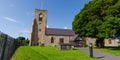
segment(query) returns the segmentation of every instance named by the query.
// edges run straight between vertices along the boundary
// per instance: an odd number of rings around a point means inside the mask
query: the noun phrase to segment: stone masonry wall
[[[60,38],[63,38],[64,39],[64,43],[70,43],[70,38],[71,40],[73,36],[59,36],[51,35],[47,35],[45,41],[45,46],[58,46],[60,42]],[[51,37],[55,38],[54,39],[54,43],[51,43]]]

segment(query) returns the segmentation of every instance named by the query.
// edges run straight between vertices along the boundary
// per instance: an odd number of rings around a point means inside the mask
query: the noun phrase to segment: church
[[[59,46],[60,44],[64,44],[78,46],[82,46],[89,45],[91,42],[94,46],[96,43],[96,38],[85,37],[84,40],[80,37],[77,37],[79,36],[75,34],[73,30],[67,29],[50,28],[47,28],[47,10],[43,10],[37,9],[35,11],[34,21],[33,19],[32,28],[30,39],[29,45],[32,46],[39,46],[43,45],[48,46]],[[118,46],[117,42],[113,39],[105,39],[104,42],[105,46]]]
[[[61,43],[70,43],[70,39],[71,41],[72,39],[75,35],[74,31],[73,31],[69,29],[65,29],[51,28],[47,28],[46,24],[47,26],[47,10],[42,10],[36,9],[35,12],[35,16],[34,20],[32,24],[32,30],[31,34],[30,45],[33,45],[38,46],[44,44],[46,46],[56,46],[60,44]]]

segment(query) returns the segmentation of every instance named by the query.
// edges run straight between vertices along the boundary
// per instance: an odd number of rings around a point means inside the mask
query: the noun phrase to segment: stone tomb
[[[73,45],[69,43],[61,43],[59,46],[59,50],[71,50],[73,47]]]

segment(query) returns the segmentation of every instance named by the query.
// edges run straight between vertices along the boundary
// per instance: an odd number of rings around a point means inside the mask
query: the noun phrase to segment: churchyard
[[[90,58],[89,55],[82,51],[74,49],[75,50],[60,50],[56,47],[47,47],[33,46],[22,46],[18,48],[15,53],[11,59],[12,60],[98,60],[95,58]]]

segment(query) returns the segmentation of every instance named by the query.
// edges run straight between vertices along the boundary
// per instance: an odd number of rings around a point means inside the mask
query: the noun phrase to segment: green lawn
[[[107,47],[103,48],[94,48],[95,50],[106,53],[112,54],[118,56],[120,56],[120,47]]]
[[[23,47],[19,47],[11,59],[12,60],[98,60],[96,59],[90,58],[88,57],[90,56],[85,53],[79,50],[69,50],[65,51],[67,50],[62,50],[62,51],[57,49],[56,47],[46,47],[32,46],[33,47],[27,46],[21,46]]]

